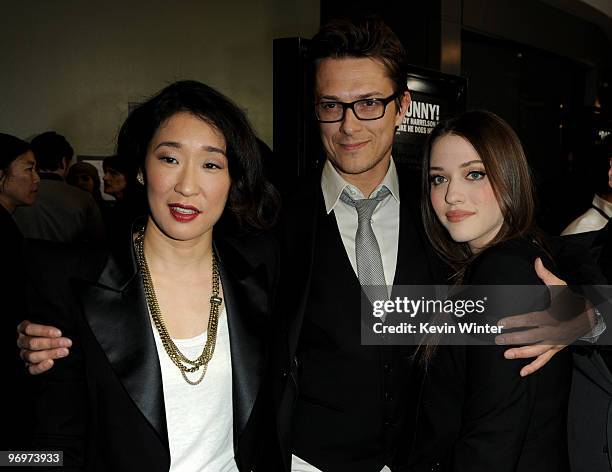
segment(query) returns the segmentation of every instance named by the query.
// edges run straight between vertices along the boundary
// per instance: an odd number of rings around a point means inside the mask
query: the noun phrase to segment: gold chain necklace
[[[207,340],[201,355],[196,360],[191,360],[182,354],[168,333],[155,292],[147,262],[144,253],[144,229],[141,229],[136,235],[134,242],[137,262],[143,281],[146,300],[155,326],[160,336],[163,347],[172,361],[179,369],[187,384],[196,385],[202,381],[206,373],[208,364],[213,355],[216,343],[219,314],[219,309],[223,299],[219,297],[219,273],[217,259],[213,250],[212,257],[212,295],[210,299],[210,314],[208,323]],[[202,372],[199,378],[193,382],[187,377],[187,373],[197,372],[202,367]]]

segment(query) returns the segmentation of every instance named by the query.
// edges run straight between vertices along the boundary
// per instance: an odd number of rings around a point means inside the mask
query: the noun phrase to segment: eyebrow
[[[470,165],[479,163],[482,164],[482,160],[478,159],[479,160],[474,160],[463,163],[458,167],[463,168],[470,166]],[[436,167],[430,166],[429,171],[434,170],[441,171],[445,169],[442,167]]]
[[[181,149],[182,145],[178,142],[170,141],[164,141],[157,145],[154,150],[156,150],[164,146],[173,148],[177,149]],[[226,151],[220,148],[214,146],[206,145],[201,147],[202,149],[209,152],[217,153],[221,154],[225,156]]]
[[[370,98],[376,98],[377,94],[378,96],[382,96],[385,95],[381,92],[377,91],[371,91],[373,92],[369,92],[362,94],[356,96],[356,100],[360,100]],[[334,95],[324,95],[320,97],[319,96],[319,100],[325,99],[326,100],[341,101],[339,97]]]

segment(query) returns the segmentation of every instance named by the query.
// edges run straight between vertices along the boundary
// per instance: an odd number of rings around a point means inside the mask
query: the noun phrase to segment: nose
[[[106,172],[103,177],[103,182],[108,183],[110,180],[110,176],[108,172]]]
[[[193,168],[190,166],[184,166],[178,175],[178,179],[175,185],[174,190],[178,193],[184,196],[190,196],[198,194],[198,188],[196,176],[197,169]]]
[[[362,125],[361,121],[357,119],[352,109],[347,108],[345,111],[344,117],[341,123],[340,130],[343,134],[350,135],[359,129]]]
[[[38,172],[38,171],[35,170],[34,173],[34,183],[39,183],[41,179],[40,180],[40,176]]]
[[[445,200],[448,204],[452,205],[462,203],[465,201],[465,195],[462,187],[459,182],[453,182],[452,180],[448,183],[446,191]]]

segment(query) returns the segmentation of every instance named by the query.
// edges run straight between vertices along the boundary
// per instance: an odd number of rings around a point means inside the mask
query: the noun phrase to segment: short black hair
[[[369,58],[380,61],[385,67],[387,74],[394,84],[394,91],[398,96],[407,91],[407,81],[406,52],[401,42],[395,33],[385,24],[383,20],[375,16],[369,16],[355,19],[342,18],[332,20],[323,26],[312,39],[309,48],[309,55],[313,68],[313,74],[318,64],[324,59],[329,58],[341,59],[346,58]]]
[[[176,82],[168,86],[132,111],[120,129],[117,146],[118,159],[130,160],[134,169],[143,169],[148,147],[156,131],[164,122],[177,113],[189,112],[217,129],[225,138],[229,172],[232,181],[224,218],[230,216],[243,227],[254,229],[267,229],[273,225],[278,212],[278,194],[272,185],[265,180],[259,149],[254,131],[244,113],[229,99],[214,89],[197,81],[186,80]]]
[[[31,146],[37,160],[38,166],[41,170],[54,171],[59,169],[62,164],[62,160],[66,159],[69,163],[74,154],[74,150],[65,137],[53,131],[47,131],[33,138],[31,142]]]
[[[9,134],[0,133],[0,171],[2,171],[4,175],[7,175],[11,163],[20,156],[31,150],[30,146],[27,142]]]

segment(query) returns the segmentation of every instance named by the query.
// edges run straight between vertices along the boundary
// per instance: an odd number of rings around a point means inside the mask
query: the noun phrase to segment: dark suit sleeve
[[[78,324],[75,318],[77,308],[74,301],[72,277],[79,266],[79,258],[65,251],[65,247],[48,245],[40,246],[35,245],[29,253],[31,259],[27,287],[29,317],[31,321],[55,326],[61,330],[63,335],[72,339],[73,343],[69,356],[55,361],[53,368],[49,372],[31,377],[31,384],[35,400],[35,412],[36,418],[31,446],[36,450],[58,450],[64,452],[64,470],[83,470],[84,463],[88,413],[84,356],[80,341]]]

